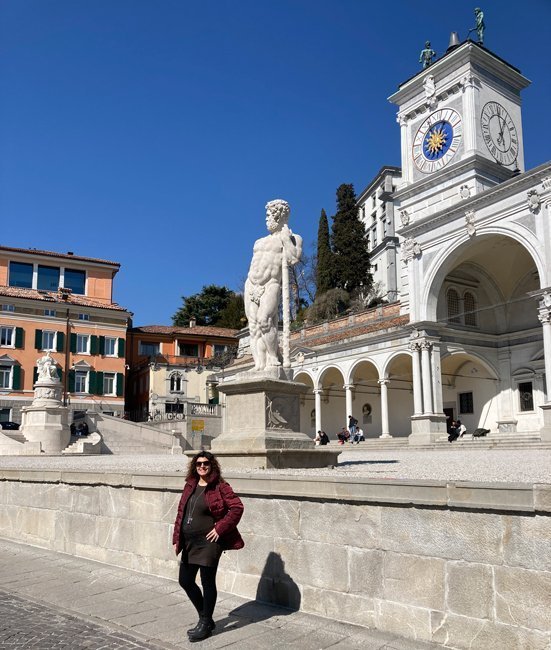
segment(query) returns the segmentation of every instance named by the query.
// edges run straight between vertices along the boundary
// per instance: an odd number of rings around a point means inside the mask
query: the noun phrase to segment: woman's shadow
[[[300,609],[301,597],[300,591],[297,585],[285,570],[285,565],[280,555],[274,552],[270,552],[266,560],[257,589],[255,600],[239,606],[229,612],[227,617],[219,622],[220,631],[232,629],[263,621],[274,617],[285,616]]]

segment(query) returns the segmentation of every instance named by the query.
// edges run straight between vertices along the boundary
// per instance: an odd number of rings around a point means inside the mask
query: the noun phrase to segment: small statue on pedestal
[[[51,356],[49,350],[46,354],[37,361],[38,373],[38,380],[45,379],[50,379],[59,380],[59,378],[54,360]]]
[[[423,63],[423,69],[425,69],[431,65],[436,54],[436,53],[431,47],[430,41],[426,41],[425,48],[421,51],[419,61]]]

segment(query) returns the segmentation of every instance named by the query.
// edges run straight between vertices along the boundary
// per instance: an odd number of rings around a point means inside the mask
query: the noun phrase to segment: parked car
[[[17,430],[20,428],[20,424],[15,422],[7,421],[2,421],[1,423],[0,421],[0,426],[2,429],[9,430]]]

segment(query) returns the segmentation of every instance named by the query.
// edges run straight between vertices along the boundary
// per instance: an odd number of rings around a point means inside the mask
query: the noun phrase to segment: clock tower
[[[394,196],[406,223],[427,217],[493,186],[524,170],[520,91],[531,83],[518,70],[482,46],[470,40],[450,50],[440,59],[401,85],[398,91],[388,99],[399,108],[397,120],[401,128],[402,183]]]

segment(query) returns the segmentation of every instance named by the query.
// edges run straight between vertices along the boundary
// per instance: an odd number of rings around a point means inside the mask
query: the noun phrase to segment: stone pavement
[[[303,650],[335,649],[390,650],[422,650],[441,646],[403,639],[394,635],[250,601],[220,592],[215,616],[217,627],[212,637],[200,643],[190,643],[187,639],[186,630],[196,623],[196,616],[177,582],[0,539],[0,648],[47,650],[103,650],[217,648],[253,650],[296,648]]]

